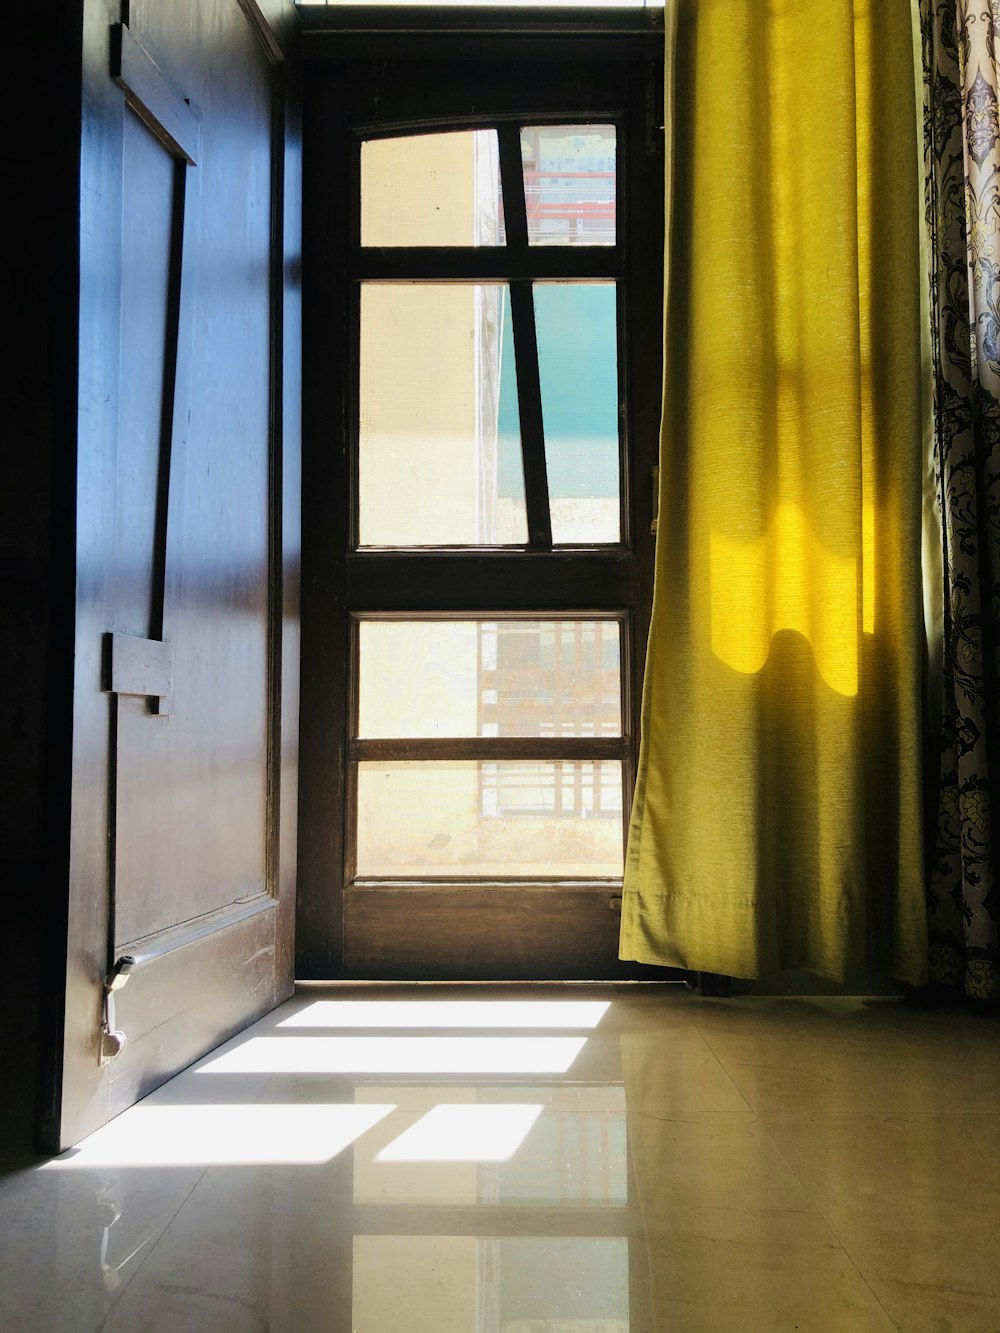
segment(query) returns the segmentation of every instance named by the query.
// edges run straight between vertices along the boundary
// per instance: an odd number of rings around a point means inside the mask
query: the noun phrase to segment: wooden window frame
[[[628,609],[608,610],[569,609],[559,612],[442,612],[430,615],[417,611],[391,613],[350,611],[350,670],[348,707],[347,788],[345,815],[345,889],[359,883],[369,886],[418,882],[445,885],[511,883],[554,884],[566,881],[563,875],[506,876],[502,874],[467,876],[457,875],[358,876],[357,867],[358,764],[367,761],[474,761],[482,763],[525,760],[584,762],[616,761],[622,764],[622,847],[626,836],[633,784],[636,724],[634,691],[629,686],[635,675],[632,657],[632,614]],[[547,737],[385,738],[359,738],[360,688],[360,625],[374,621],[411,621],[427,623],[440,621],[571,622],[599,620],[619,626],[621,709],[620,736]],[[620,883],[620,876],[574,877],[573,882]]]
[[[352,446],[350,544],[352,554],[380,549],[397,556],[418,550],[490,551],[499,549],[536,553],[557,550],[597,550],[630,547],[629,521],[627,415],[619,411],[618,450],[619,479],[619,541],[574,545],[553,542],[533,288],[535,282],[555,281],[615,284],[618,402],[624,404],[626,370],[622,350],[626,326],[625,249],[616,233],[616,245],[545,246],[529,243],[519,131],[521,124],[563,126],[573,113],[554,113],[518,114],[411,121],[386,127],[359,126],[353,146],[349,275],[351,279],[351,327],[350,364],[356,368],[360,360],[360,314],[362,286],[369,282],[494,283],[507,286],[510,297],[528,537],[527,543],[500,548],[480,545],[373,548],[359,544],[358,449],[360,414],[358,375],[352,377],[348,431]],[[362,247],[361,242],[361,145],[367,141],[465,130],[496,130],[499,143],[500,169],[505,215],[506,245],[472,247]],[[619,145],[626,125],[620,114],[584,117],[574,123],[614,124]],[[616,197],[620,211],[628,186],[628,162],[616,174]]]
[[[352,645],[352,617],[581,619],[612,615],[622,619],[622,717],[623,815],[629,810],[637,747],[638,698],[652,584],[652,466],[658,439],[661,364],[662,216],[630,210],[628,199],[637,185],[658,201],[661,160],[662,17],[638,31],[597,26],[574,32],[546,12],[544,29],[504,22],[504,35],[471,36],[461,15],[448,14],[449,34],[350,31],[348,16],[322,15],[323,34],[306,50],[305,387],[302,813],[298,975],[317,978],[343,976],[344,905],[356,864],[346,836],[354,815],[352,772],[360,755],[376,752],[356,742],[356,651]],[[536,279],[614,280],[618,286],[619,399],[625,423],[619,433],[622,526],[618,545],[550,546],[535,508],[529,547],[357,547],[356,488],[348,441],[357,440],[357,374],[344,393],[330,371],[357,356],[361,281],[516,279],[526,285]],[[586,123],[615,124],[618,135],[617,245],[519,246],[442,248],[360,247],[360,141],[417,131],[507,126]],[[526,94],[498,111],[455,117],[456,100],[478,105],[481,72],[514,62]],[[368,91],[357,89],[383,58],[399,62],[377,88],[379,120],[358,113]],[[583,68],[608,71],[601,95],[583,102],[572,96]],[[482,62],[448,79],[427,78],[430,48],[443,59]],[[641,275],[629,261],[633,248],[650,260]],[[451,757],[461,757],[466,742],[447,742]],[[482,738],[471,742],[477,758],[484,758]],[[330,59],[335,28],[340,59]],[[350,208],[344,205],[344,182],[350,182]],[[325,128],[311,140],[310,124]]]

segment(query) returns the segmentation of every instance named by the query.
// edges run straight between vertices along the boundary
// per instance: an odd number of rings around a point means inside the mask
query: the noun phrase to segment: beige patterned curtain
[[[1000,800],[1000,305],[1000,0],[920,0],[925,82],[925,134],[931,262],[931,310],[934,341],[934,473],[943,549],[942,706],[939,738],[940,777],[929,886],[930,980],[979,1001],[1000,1004],[1000,854],[994,837]],[[928,779],[935,779],[936,755]]]

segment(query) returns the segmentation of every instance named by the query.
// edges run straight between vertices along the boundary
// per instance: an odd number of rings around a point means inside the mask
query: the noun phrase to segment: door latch
[[[135,958],[129,955],[124,955],[116,961],[105,983],[101,1041],[100,1063],[106,1065],[123,1052],[127,1045],[127,1035],[117,1028],[115,1010],[115,992],[120,991],[127,983],[136,962]]]

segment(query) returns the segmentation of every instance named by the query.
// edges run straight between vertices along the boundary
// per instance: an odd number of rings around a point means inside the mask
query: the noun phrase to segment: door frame
[[[560,11],[415,10],[408,12],[336,8],[310,12],[304,94],[305,176],[304,212],[303,667],[297,977],[320,980],[381,974],[344,968],[345,923],[343,879],[345,794],[349,792],[348,737],[352,695],[349,632],[351,613],[393,614],[412,607],[413,587],[386,585],[385,571],[398,556],[372,551],[345,561],[337,553],[349,543],[350,507],[337,499],[351,494],[351,394],[337,382],[351,349],[351,208],[344,205],[345,183],[356,189],[344,91],[359,73],[392,61],[394,74],[383,82],[379,125],[448,119],[441,79],[429,77],[439,62],[523,62],[540,83],[548,70],[564,96],[554,94],[548,110],[585,111],[598,120],[602,106],[567,102],[574,64],[610,67],[629,86],[627,109],[610,97],[645,133],[632,135],[625,177],[662,170],[662,12]],[[421,550],[406,555],[427,595],[421,615],[443,615],[462,606],[461,588],[475,588],[474,609],[586,615],[579,602],[567,603],[564,585],[570,563],[589,577],[594,611],[634,614],[634,652],[623,659],[623,712],[636,749],[642,668],[652,590],[654,500],[650,466],[633,453],[630,472],[621,475],[629,515],[619,549],[544,552]],[[620,328],[619,358],[629,365],[629,384],[654,384],[656,390],[628,403],[629,434],[658,444],[662,363],[662,208],[636,211],[630,223],[638,250],[656,255],[656,274],[626,263],[623,281],[632,324],[653,336],[626,341]],[[447,919],[448,890],[431,885],[410,901],[439,921]],[[377,889],[361,892],[372,899],[346,928],[356,939],[374,924]],[[615,978],[663,977],[663,971],[621,962]],[[608,885],[573,887],[592,908],[595,888],[608,919]],[[536,904],[555,929],[565,904],[545,903],[543,887]],[[506,885],[473,890],[498,904]],[[544,112],[545,99],[536,95],[526,101],[525,113]],[[530,567],[531,581],[516,579]]]

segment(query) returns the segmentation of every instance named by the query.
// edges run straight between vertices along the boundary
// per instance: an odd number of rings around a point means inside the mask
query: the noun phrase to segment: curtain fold
[[[925,86],[925,134],[934,390],[934,495],[941,543],[936,551],[943,614],[937,751],[929,778],[935,797],[929,884],[930,980],[975,1000],[1000,1002],[1000,870],[995,836],[1000,802],[1000,351],[1000,133],[998,55],[1000,44],[1000,0],[920,0]]]
[[[925,980],[927,960],[920,798],[921,303],[919,173],[912,16],[906,0],[678,0],[674,73],[664,408],[656,576],[642,715],[642,743],[626,860],[621,957],[747,978],[798,966],[838,979],[877,970],[914,982]]]

